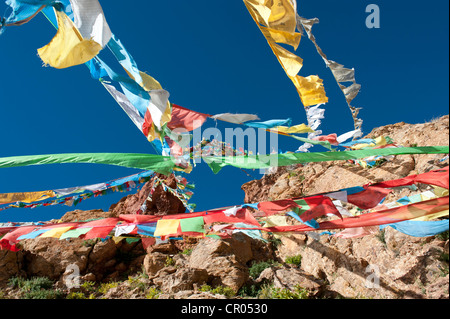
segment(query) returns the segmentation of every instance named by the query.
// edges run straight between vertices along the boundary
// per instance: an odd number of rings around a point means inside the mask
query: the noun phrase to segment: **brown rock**
[[[166,264],[166,262],[168,255],[158,252],[154,252],[146,255],[144,259],[143,266],[145,270],[145,271],[148,275],[150,277],[154,276],[160,270],[164,268]]]
[[[0,284],[7,282],[9,278],[16,276],[23,275],[22,266],[23,256],[22,252],[14,252],[7,250],[0,250]]]
[[[24,258],[26,262],[24,269],[29,276],[42,276],[57,280],[64,274],[68,266],[76,266],[81,272],[85,271],[88,263],[88,258],[91,248],[82,245],[82,240],[76,239],[68,241],[59,241],[58,239],[50,238],[37,238],[35,239],[23,241],[23,248]]]

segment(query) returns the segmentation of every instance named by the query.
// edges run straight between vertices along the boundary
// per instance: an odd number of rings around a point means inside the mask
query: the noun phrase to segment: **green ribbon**
[[[407,155],[418,154],[449,154],[449,146],[431,146],[429,147],[407,147],[357,150],[353,151],[343,151],[277,154],[227,157],[216,156],[210,157],[202,157],[216,175],[223,167],[230,165],[238,168],[249,169],[256,169],[285,166],[301,163],[318,162],[361,159],[372,156]],[[87,153],[85,154],[60,154],[25,156],[20,156],[0,158],[0,168],[5,168],[29,166],[34,165],[57,164],[80,163],[105,164],[145,170],[151,170],[165,175],[169,175],[175,167],[175,163],[171,157],[151,154],[117,153]]]
[[[46,155],[20,156],[0,158],[0,168],[4,168],[19,167],[35,165],[80,163],[105,164],[137,169],[150,170],[166,175],[170,174],[175,166],[175,164],[171,157],[151,154],[114,153],[88,153],[84,154],[58,154]]]

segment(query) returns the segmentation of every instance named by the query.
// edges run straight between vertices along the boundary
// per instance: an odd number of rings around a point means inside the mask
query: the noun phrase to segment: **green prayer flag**
[[[201,217],[194,217],[192,218],[180,219],[181,232],[194,232],[205,233],[204,226],[204,221],[203,217],[199,216]]]
[[[83,228],[79,228],[70,230],[62,234],[59,239],[61,240],[66,239],[73,238],[77,238],[81,236],[82,235],[84,235],[92,229],[92,227],[87,227]]]
[[[369,149],[350,151],[323,152],[301,153],[272,154],[266,155],[226,157],[203,157],[203,159],[210,167],[216,175],[223,167],[228,165],[245,169],[258,169],[274,167],[287,166],[300,163],[319,162],[358,159],[374,156],[405,155],[410,154],[449,154],[449,146],[430,146],[428,147],[405,147],[391,148]]]
[[[151,170],[166,175],[170,174],[174,168],[175,164],[171,157],[151,154],[114,153],[86,153],[84,154],[56,154],[46,155],[20,156],[0,158],[0,168],[4,168],[19,167],[35,165],[56,164],[79,163],[83,163],[102,164],[119,166],[138,169]]]

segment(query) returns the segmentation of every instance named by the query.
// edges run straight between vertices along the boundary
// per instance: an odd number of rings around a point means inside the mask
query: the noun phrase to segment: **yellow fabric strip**
[[[327,97],[324,89],[323,82],[318,76],[312,75],[307,77],[303,77],[298,75],[290,78],[296,87],[302,101],[305,107],[308,107],[314,105],[326,103],[328,102],[328,97]]]
[[[351,146],[351,149],[355,150],[359,150],[367,147],[371,147],[382,146],[387,145],[387,141],[384,136],[380,136],[375,139],[375,143],[366,143],[358,144]]]
[[[304,124],[302,124],[298,125],[289,127],[284,126],[280,126],[270,129],[270,131],[274,131],[283,133],[288,134],[293,134],[298,133],[296,134],[307,133],[311,133],[315,132],[308,126]]]
[[[54,192],[49,190],[50,191],[30,192],[10,193],[0,194],[0,204],[5,204],[17,202],[31,203],[37,201],[46,199],[57,196]]]
[[[161,84],[155,79],[151,76],[145,73],[146,72],[139,71],[139,73],[142,79],[142,81],[140,84],[146,91],[157,90],[161,90],[162,88]]]
[[[421,217],[414,219],[411,220],[415,221],[429,221],[434,220],[438,218],[449,216],[449,210],[445,210],[447,211],[444,211],[429,215]]]
[[[98,54],[102,48],[101,45],[93,40],[87,40],[83,39],[76,27],[67,15],[63,12],[55,10],[58,26],[58,30],[55,36],[50,43],[38,50],[38,54],[44,63],[58,69],[67,68],[76,65],[82,64],[90,60]]]

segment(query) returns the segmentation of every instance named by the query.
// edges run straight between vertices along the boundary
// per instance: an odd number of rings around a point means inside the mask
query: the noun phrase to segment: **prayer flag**
[[[44,63],[59,69],[81,64],[86,63],[98,54],[102,48],[102,45],[91,39],[84,39],[68,16],[64,12],[55,10],[58,23],[58,30],[56,34],[49,44],[39,49],[38,48],[38,53]]]
[[[180,220],[174,219],[161,219],[159,220],[158,220],[154,234],[155,237],[165,236],[177,234],[178,232],[178,228],[180,225]]]

